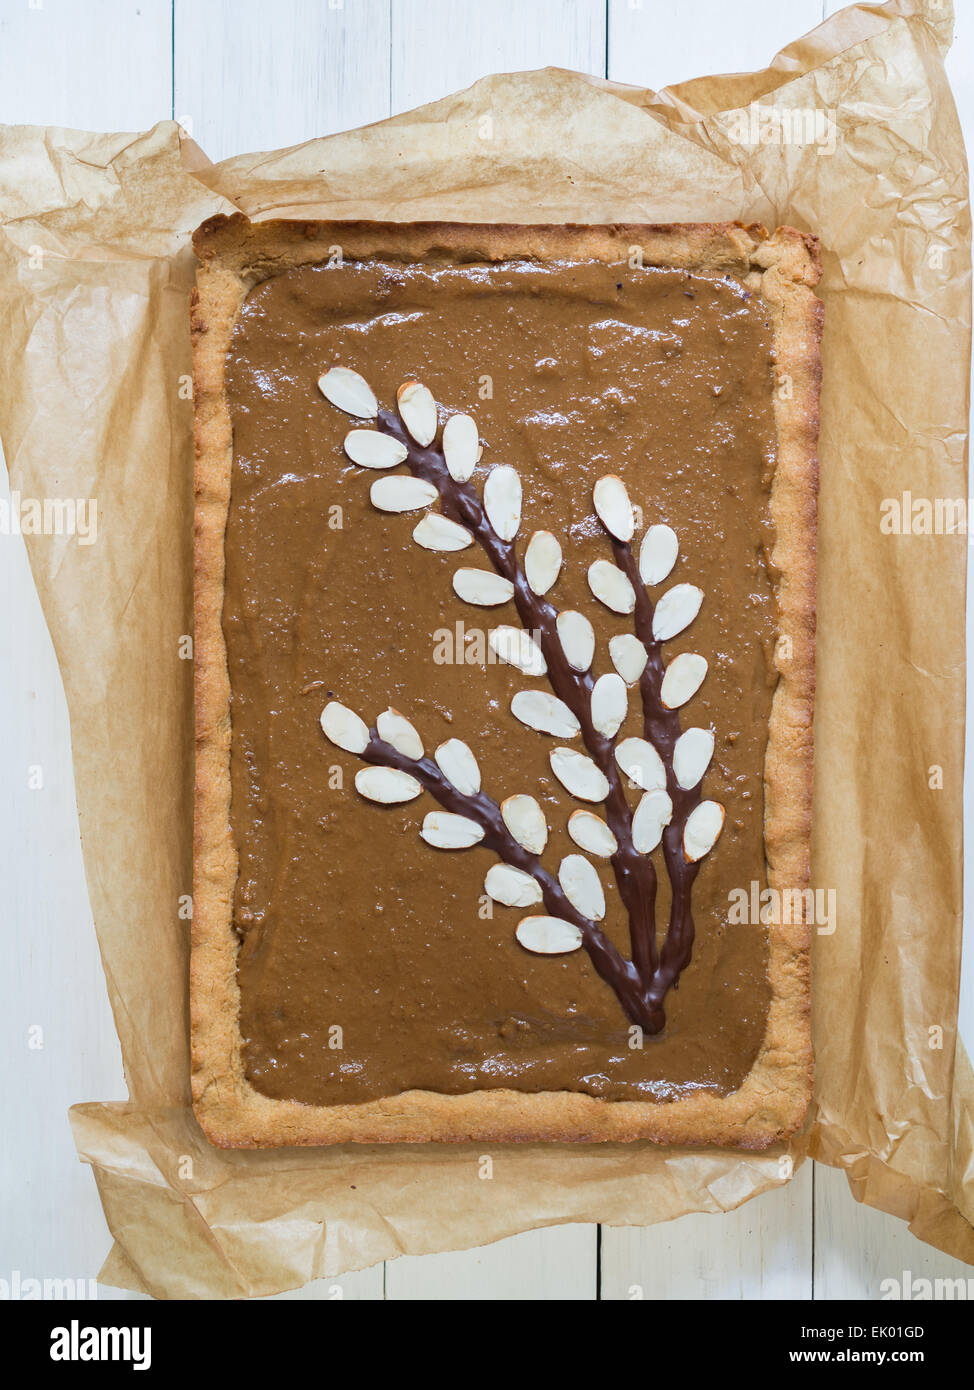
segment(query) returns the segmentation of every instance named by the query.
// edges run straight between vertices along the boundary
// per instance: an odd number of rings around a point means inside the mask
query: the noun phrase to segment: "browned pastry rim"
[[[817,239],[785,226],[769,237],[762,227],[733,224],[566,226],[274,221],[255,223],[237,215],[210,219],[193,236],[199,267],[191,308],[195,404],[195,689],[196,743],[193,922],[191,968],[192,1089],[196,1116],[212,1143],[225,1147],[443,1141],[632,1141],[764,1148],[799,1128],[810,1098],[812,1078],[809,1006],[809,926],[772,925],[768,969],[771,997],[764,1043],[743,1085],[725,1097],[699,1091],[671,1102],[609,1101],[569,1091],[530,1093],[500,1089],[452,1095],[416,1090],[357,1105],[318,1106],[268,1098],[249,1084],[243,1064],[232,908],[238,861],[230,827],[230,683],[223,630],[224,542],[230,495],[232,435],[224,372],[233,324],[248,292],[262,280],[301,265],[324,261],[337,243],[346,257],[421,260],[437,254],[469,261],[596,259],[610,264],[626,260],[631,244],[643,247],[644,264],[731,276],[761,296],[772,318],[778,389],[775,393],[777,460],[771,495],[779,605],[778,679],[772,703],[765,767],[765,844],[769,886],[801,890],[808,885],[812,801],[817,462],[822,306],[813,291],[821,273]]]

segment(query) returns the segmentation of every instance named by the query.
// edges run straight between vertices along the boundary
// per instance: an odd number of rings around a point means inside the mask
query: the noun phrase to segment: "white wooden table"
[[[488,0],[199,0],[0,0],[0,121],[135,131],[175,116],[212,158],[282,146],[387,117],[460,88],[488,73],[555,65],[655,89],[703,73],[761,68],[778,49],[839,7],[833,0]],[[87,903],[71,769],[68,721],[59,675],[19,536],[0,538],[2,650],[11,654],[0,699],[0,823],[7,930],[14,938],[10,972],[1,982],[0,1037],[5,1066],[0,1077],[0,1276],[94,1277],[110,1243],[90,1172],[77,1162],[66,1116],[77,1100],[125,1098],[122,1071]],[[881,1278],[909,1269],[916,1276],[970,1275],[972,1270],[918,1242],[898,1221],[854,1203],[842,1174],[807,1163],[792,1183],[722,1217],[699,1216],[652,1228],[619,1230],[575,1225],[530,1232],[478,1250],[400,1260],[285,1297],[324,1298],[338,1282],[346,1297],[367,1298],[877,1298]],[[957,38],[948,64],[970,144],[974,148],[974,6],[961,2]],[[969,948],[962,1010],[968,1047],[974,1042],[974,979]],[[44,788],[31,789],[28,769],[44,768]],[[43,1029],[43,1049],[29,1046],[36,1025]]]

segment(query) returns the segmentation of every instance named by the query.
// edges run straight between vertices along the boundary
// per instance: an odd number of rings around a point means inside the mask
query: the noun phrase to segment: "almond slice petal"
[[[621,634],[612,637],[609,642],[610,658],[617,672],[628,685],[633,685],[640,680],[648,659],[648,654],[642,642],[632,634]]]
[[[667,793],[660,789],[645,792],[640,800],[632,819],[632,834],[633,844],[638,853],[647,854],[656,849],[661,841],[664,828],[669,824],[672,818],[672,802]]]
[[[391,475],[377,479],[370,487],[370,498],[372,503],[378,510],[394,513],[400,513],[427,507],[436,500],[438,495],[436,487],[425,480],[406,475]]]
[[[558,614],[556,621],[557,633],[566,659],[572,668],[581,672],[588,670],[594,657],[595,645],[595,634],[591,623],[582,613],[572,610],[567,610]]]
[[[567,826],[569,835],[577,845],[588,853],[605,858],[610,858],[618,849],[618,843],[615,836],[605,821],[591,812],[584,810],[576,810],[569,818]]]
[[[375,418],[378,413],[378,404],[375,394],[361,375],[350,369],[342,367],[332,367],[318,378],[318,387],[325,398],[335,407],[356,418]]]
[[[665,708],[674,709],[682,707],[697,693],[707,674],[708,662],[703,656],[693,653],[684,653],[675,657],[665,669],[660,691],[660,700]]]
[[[661,757],[655,748],[646,740],[634,737],[623,740],[615,750],[616,760],[619,766],[635,785],[646,791],[666,788],[666,773]]]
[[[469,568],[461,568],[454,573],[452,583],[455,593],[464,601],[477,606],[494,606],[508,602],[514,595],[514,585],[508,580],[492,571]]]
[[[689,815],[684,829],[683,846],[685,856],[691,862],[696,862],[710,852],[719,837],[723,827],[725,815],[723,806],[713,801],[702,801]]]
[[[562,918],[546,916],[535,916],[522,919],[516,929],[516,938],[525,949],[534,953],[548,955],[567,954],[580,948],[583,940],[582,933],[578,927]]]
[[[534,797],[523,794],[507,797],[500,805],[501,816],[511,835],[523,848],[536,855],[542,854],[548,839],[548,827],[542,808]]]
[[[484,886],[486,892],[493,900],[506,906],[522,908],[532,906],[544,900],[541,886],[528,874],[507,864],[495,864],[487,873]]]
[[[533,676],[542,676],[546,674],[547,665],[539,647],[530,635],[522,629],[506,625],[501,625],[488,632],[488,645],[498,659],[514,666],[525,674]]]
[[[579,720],[566,704],[553,695],[541,690],[526,690],[515,693],[511,702],[511,711],[520,722],[540,732],[564,738],[573,738],[580,732]]]
[[[639,563],[640,576],[646,585],[656,585],[666,579],[672,570],[678,557],[679,545],[677,535],[668,525],[660,524],[649,528],[645,534],[640,548]]]
[[[335,745],[347,751],[357,754],[364,752],[370,741],[370,731],[364,721],[353,711],[340,703],[332,701],[325,706],[320,717],[320,723],[323,733]]]
[[[354,429],[346,435],[343,446],[346,454],[350,460],[360,466],[375,469],[390,469],[404,462],[408,455],[407,447],[393,437],[374,430]]]
[[[653,634],[655,639],[660,642],[668,640],[686,629],[698,615],[703,599],[703,591],[692,584],[685,583],[676,585],[662,596],[656,606],[653,618]]]
[[[544,530],[533,532],[526,550],[524,560],[525,575],[530,587],[535,594],[540,595],[547,593],[557,580],[562,564],[562,552],[560,544],[553,534]]]
[[[579,799],[592,802],[603,802],[610,791],[608,780],[592,759],[572,749],[558,747],[549,754],[549,761],[554,775],[571,794]]]
[[[477,426],[473,418],[466,414],[458,414],[450,417],[445,423],[442,438],[442,447],[447,468],[452,478],[457,482],[464,483],[470,479],[481,454],[481,448]]]
[[[623,571],[608,561],[599,559],[590,566],[587,575],[589,586],[595,597],[612,611],[621,614],[628,614],[633,612],[635,605],[635,594],[631,583]]]
[[[608,673],[598,678],[593,688],[591,698],[591,716],[593,725],[598,732],[608,739],[614,738],[625,719],[628,712],[628,699],[626,685],[622,678],[616,673]]]
[[[484,485],[484,508],[491,527],[504,542],[511,542],[517,534],[521,521],[522,487],[520,477],[515,469],[508,465],[496,465],[489,474]]]
[[[401,419],[411,437],[422,447],[428,446],[435,438],[438,422],[436,402],[428,388],[415,380],[401,384],[397,392],[397,405]]]
[[[673,752],[673,767],[674,775],[679,786],[688,790],[698,785],[705,774],[713,756],[715,738],[712,730],[695,727],[687,730],[677,739]]]
[[[485,832],[480,825],[466,817],[441,811],[427,813],[420,832],[422,838],[433,847],[445,849],[461,849],[470,847],[482,840]]]
[[[599,874],[589,860],[578,854],[569,854],[562,859],[558,873],[559,883],[574,908],[584,917],[592,921],[601,921],[605,915],[605,897]]]
[[[414,540],[420,545],[429,550],[451,552],[465,549],[473,543],[473,536],[466,528],[437,512],[430,512],[423,516],[414,529],[412,535]]]
[[[607,531],[619,540],[628,543],[634,534],[635,520],[633,509],[627,490],[622,480],[615,475],[605,475],[597,480],[593,489],[593,499],[596,511]]]
[[[416,760],[424,757],[424,748],[420,737],[414,726],[394,708],[390,707],[378,716],[376,726],[380,739],[389,744],[404,756]]]
[[[356,789],[363,796],[369,800],[384,804],[397,804],[411,801],[423,791],[422,784],[409,774],[399,769],[379,766],[371,766],[361,769],[356,773],[354,781]]]
[[[481,776],[479,766],[475,757],[468,745],[459,739],[450,739],[438,746],[434,754],[435,761],[446,779],[462,794],[470,796],[479,792],[481,788]]]

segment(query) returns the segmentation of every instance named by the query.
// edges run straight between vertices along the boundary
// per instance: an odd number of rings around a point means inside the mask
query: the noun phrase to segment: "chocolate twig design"
[[[478,542],[494,571],[457,570],[453,588],[467,602],[488,606],[513,600],[521,628],[498,627],[490,633],[493,651],[529,676],[546,676],[552,695],[520,691],[511,703],[515,717],[543,732],[581,738],[586,754],[560,746],[549,755],[553,772],[574,797],[604,806],[606,820],[579,810],[569,819],[569,833],[588,854],[609,858],[628,920],[631,959],[626,959],[598,925],[606,907],[597,871],[583,855],[568,855],[554,879],[540,863],[548,828],[536,799],[518,795],[498,804],[481,790],[476,759],[464,743],[452,739],[428,759],[416,730],[397,711],[387,710],[371,730],[346,707],[333,703],[322,714],[322,726],[329,739],[357,754],[374,770],[356,775],[356,787],[369,798],[393,803],[428,791],[447,814],[426,816],[421,834],[438,848],[460,848],[482,842],[508,869],[488,873],[487,892],[499,902],[524,908],[540,901],[551,916],[523,918],[516,933],[525,948],[551,954],[582,948],[615,993],[629,1021],[654,1034],[665,1025],[663,998],[689,960],[694,930],[690,899],[699,860],[715,843],[724,819],[722,807],[701,800],[700,784],[713,751],[713,735],[701,728],[682,734],[677,708],[694,694],[707,670],[703,657],[683,656],[664,669],[661,644],[693,622],[703,595],[693,585],[676,585],[654,606],[646,585],[666,577],[676,560],[676,538],[667,526],[653,527],[644,539],[638,563],[632,549],[633,514],[625,486],[612,475],[599,480],[593,494],[597,513],[611,541],[615,563],[597,562],[589,571],[590,589],[612,611],[633,614],[635,634],[610,643],[616,673],[593,677],[594,634],[583,614],[559,612],[546,596],[561,568],[561,549],[549,532],[536,532],[522,556],[517,547],[521,503],[520,482],[514,470],[500,465],[489,474],[482,499],[470,481],[480,450],[475,426],[468,416],[451,416],[437,445],[437,408],[426,388],[411,382],[399,389],[399,415],[380,407],[366,382],[347,369],[333,368],[318,382],[327,399],[356,417],[376,420],[375,430],[352,430],[344,445],[351,460],[385,473],[372,487],[372,503],[384,510],[405,511],[440,503],[416,528],[413,538],[430,549],[459,550]],[[670,921],[659,948],[656,924],[657,873],[649,854],[661,844],[671,891]],[[644,736],[617,741],[627,710],[626,685],[639,684]],[[644,793],[634,814],[630,807],[622,773]],[[412,475],[386,472],[404,462]]]

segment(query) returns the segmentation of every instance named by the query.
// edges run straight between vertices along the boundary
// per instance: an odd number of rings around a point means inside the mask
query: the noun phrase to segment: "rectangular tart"
[[[196,1115],[211,1142],[227,1147],[440,1141],[633,1141],[764,1148],[800,1126],[810,1097],[809,951],[818,405],[822,314],[817,239],[792,229],[723,224],[567,226],[250,221],[213,217],[193,237],[199,265],[191,312],[195,395],[195,868],[191,971],[192,1085]]]

